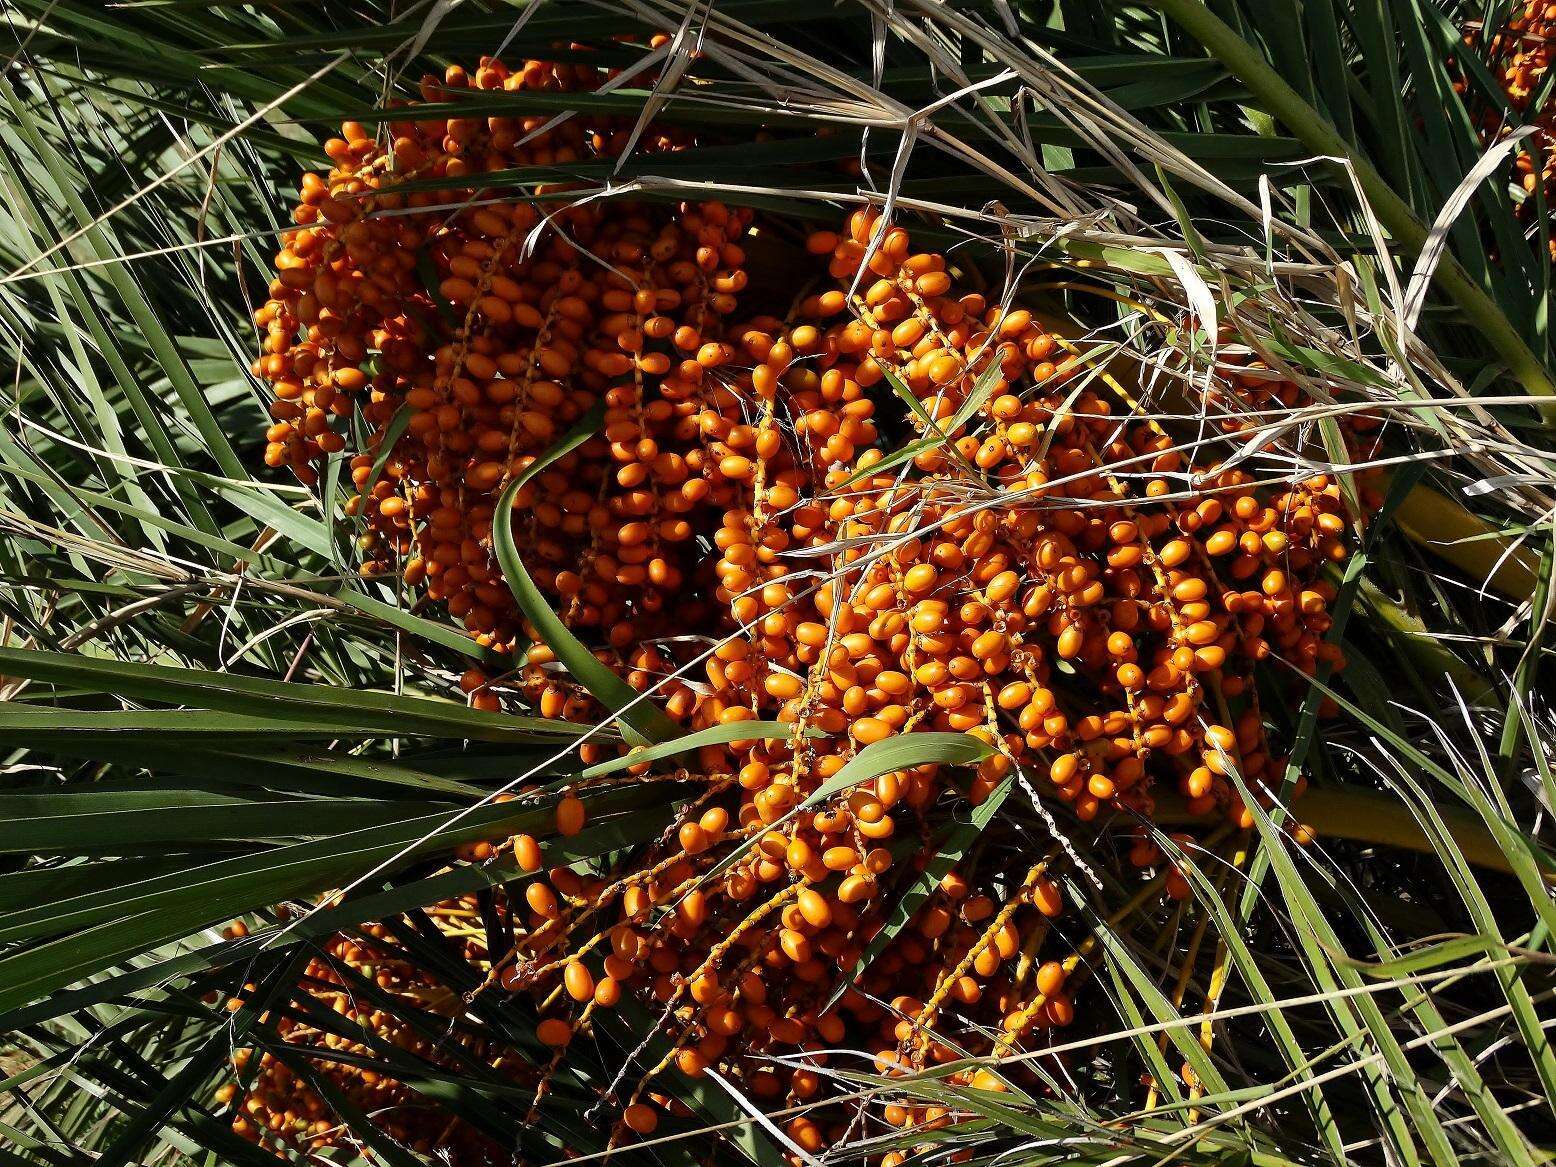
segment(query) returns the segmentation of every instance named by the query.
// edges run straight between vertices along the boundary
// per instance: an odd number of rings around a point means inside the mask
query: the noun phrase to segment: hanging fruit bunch
[[[500,200],[458,184],[463,174],[520,166],[558,166],[620,150],[626,130],[537,117],[390,121],[387,147],[354,122],[326,146],[337,167],[327,180],[307,175],[267,305],[256,315],[268,338],[257,371],[275,387],[265,460],[312,482],[319,457],[344,450],[351,418],[369,427],[373,439],[349,461],[359,495],[347,509],[365,520],[369,574],[394,570],[446,607],[483,645],[505,650],[519,632],[513,602],[491,555],[492,506],[505,482],[603,398],[611,411],[605,439],[547,475],[522,500],[525,551],[576,624],[599,628],[616,648],[634,644],[655,632],[663,599],[683,583],[694,512],[718,506],[731,493],[717,466],[689,465],[677,451],[702,393],[698,349],[719,339],[745,280],[738,239],[747,217],[718,207],[688,207],[673,215],[605,203],[570,206]],[[423,85],[424,100],[445,100],[464,89],[566,91],[600,83],[596,69],[530,63],[514,74],[493,60],[471,77],[456,69]],[[672,149],[673,139],[653,136],[638,149]]]
[[[718,1073],[782,1119],[792,1158],[865,1134],[951,1122],[946,1109],[853,1095],[826,1071],[842,1048],[863,1052],[888,1077],[963,1058],[1028,1051],[1070,1020],[1090,943],[1063,935],[1064,885],[1079,857],[1059,841],[1037,854],[996,848],[929,878],[954,816],[1018,789],[1083,821],[1116,819],[1150,888],[1183,899],[1192,888],[1149,830],[1162,784],[1194,814],[1244,829],[1281,794],[1287,765],[1268,734],[1251,673],[1272,656],[1308,673],[1343,662],[1326,637],[1335,590],[1323,573],[1347,554],[1347,517],[1337,482],[1316,474],[1270,488],[1134,413],[1085,360],[1025,310],[991,301],[871,207],[809,237],[784,318],[742,311],[750,213],[718,204],[585,200],[542,186],[529,200],[481,187],[482,173],[690,146],[692,139],[582,117],[432,118],[393,110],[382,136],[351,123],[327,147],[335,169],[307,177],[264,309],[265,351],[254,368],[275,390],[266,460],[314,482],[321,457],[348,456],[369,575],[401,577],[499,656],[529,643],[506,672],[465,674],[470,702],[594,724],[611,713],[565,673],[515,601],[494,552],[494,529],[506,525],[527,571],[572,635],[685,731],[749,722],[781,728],[700,749],[679,775],[696,789],[661,840],[607,871],[547,861],[548,839],[525,835],[462,851],[464,862],[509,861],[528,875],[494,897],[507,944],[494,950],[471,902],[451,901],[436,913],[487,991],[525,998],[537,1020],[528,1046],[497,1050],[451,1030],[452,1054],[340,989],[341,968],[416,1000],[432,990],[370,939],[338,940],[314,996],[375,1036],[432,1060],[476,1056],[544,1102],[570,1046],[627,1003],[649,1011],[662,1052],[637,1051],[592,1101],[616,1145],[647,1134],[676,1109],[664,1076]],[[225,1092],[244,1136],[318,1150],[339,1137],[316,1090],[268,1051]],[[400,1086],[344,1059],[317,1069],[357,1105],[391,1114],[398,1138],[463,1162],[500,1161],[501,1151]],[[423,83],[424,101],[455,101],[463,90],[588,90],[607,76],[592,67],[489,61]],[[1288,391],[1252,365],[1224,370],[1202,403],[1233,433],[1249,397]],[[1039,1088],[1029,1068],[956,1071],[952,1085]],[[586,804],[574,791],[555,804],[557,838],[583,830]],[[873,765],[875,744],[917,734],[936,747]],[[536,461],[590,415],[597,432],[533,474]],[[288,1043],[356,1050],[323,1027],[293,1026]],[[599,763],[628,748],[589,744],[583,760]]]
[[[1465,27],[1463,43],[1486,61],[1516,116],[1510,118],[1500,109],[1481,109],[1479,123],[1482,141],[1489,145],[1523,125],[1535,126],[1535,133],[1521,144],[1513,158],[1518,184],[1526,196],[1518,205],[1519,217],[1532,228],[1536,225],[1539,192],[1547,208],[1556,194],[1556,160],[1552,149],[1556,142],[1556,109],[1547,97],[1541,102],[1556,36],[1556,7],[1541,0],[1526,0],[1513,8],[1498,30],[1488,38],[1479,22]],[[1462,77],[1454,82],[1454,89],[1462,95],[1469,91],[1469,82]],[[1556,238],[1549,244],[1556,257]]]

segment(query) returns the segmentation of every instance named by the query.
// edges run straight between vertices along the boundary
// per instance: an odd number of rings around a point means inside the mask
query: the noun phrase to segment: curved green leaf
[[[581,772],[581,778],[594,778],[645,762],[654,761],[692,751],[708,745],[718,745],[740,740],[779,740],[793,735],[794,727],[788,723],[773,721],[742,721],[716,725],[594,765]],[[812,728],[804,736],[815,738],[826,736],[820,731]]]
[[[604,664],[568,629],[530,577],[519,555],[512,528],[513,503],[518,491],[541,471],[592,437],[603,420],[604,411],[602,402],[586,414],[557,444],[512,478],[498,499],[493,520],[493,539],[496,556],[511,591],[522,612],[571,675],[622,722],[628,740],[659,743],[672,741],[682,733],[681,728]]]

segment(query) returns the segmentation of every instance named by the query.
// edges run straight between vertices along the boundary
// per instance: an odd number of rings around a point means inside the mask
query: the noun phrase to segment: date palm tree
[[[0,994],[0,1162],[10,1165],[272,1164],[278,1151],[242,1137],[244,1083],[267,1055],[314,1104],[291,1118],[339,1131],[319,1161],[381,1164],[597,1161],[776,1164],[910,1152],[922,1162],[1127,1164],[1540,1164],[1556,1153],[1553,932],[1551,580],[1556,548],[1550,300],[1553,249],[1541,181],[1550,144],[1543,6],[1484,0],[335,0],[325,3],[5,0],[0,118]],[[1240,345],[1303,386],[1307,404],[1266,415],[1237,456],[1290,455],[1281,474],[1382,470],[1382,502],[1336,577],[1330,636],[1349,662],[1267,707],[1311,788],[1291,809],[1318,837],[1297,847],[1279,805],[1241,829],[1211,830],[1164,794],[1156,822],[1185,842],[1186,899],[1146,894],[1117,837],[1018,787],[939,838],[926,874],[901,886],[897,929],[945,871],[1051,844],[1076,858],[1063,939],[1086,979],[1075,1020],[1031,1061],[1043,1086],[999,1094],[951,1085],[935,1070],[887,1082],[867,1060],[832,1064],[839,1086],[945,1108],[956,1121],[906,1133],[866,1124],[817,1154],[796,1147],[767,1103],[716,1076],[657,1078],[674,1117],[648,1141],[616,1141],[598,1103],[661,1056],[653,1013],[629,1000],[545,1077],[516,1084],[473,1051],[502,1047],[546,1063],[531,1001],[481,989],[459,938],[500,946],[499,897],[527,876],[513,853],[481,861],[478,843],[552,831],[557,798],[582,772],[579,737],[620,740],[618,729],[470,707],[458,684],[469,667],[506,667],[393,577],[367,578],[339,458],[309,487],[264,466],[267,389],[253,373],[254,324],[300,177],[344,119],[368,121],[450,63],[582,55],[623,72],[598,92],[492,98],[510,115],[640,118],[702,137],[685,150],[484,176],[506,198],[558,181],[605,199],[716,199],[763,216],[749,253],[753,297],[792,296],[808,232],[872,203],[1059,330],[1143,412],[1181,430],[1202,421],[1174,388]],[[603,871],[661,837],[698,790],[676,779],[674,742],[658,779],[587,786],[588,829],[547,843],[547,862]],[[405,1140],[339,1082],[344,1072],[398,1083],[397,1100],[481,1139]],[[416,991],[389,993],[339,954],[357,940],[388,952]],[[1337,423],[1363,409],[1383,424],[1367,464],[1350,463]],[[928,733],[890,742],[898,768],[964,757]],[[366,1012],[390,1019],[403,1040],[361,1039]],[[548,646],[564,665],[580,650],[565,632]],[[1273,661],[1259,686],[1294,692]],[[299,1025],[342,1040],[298,1045]],[[496,800],[522,774],[526,798]]]

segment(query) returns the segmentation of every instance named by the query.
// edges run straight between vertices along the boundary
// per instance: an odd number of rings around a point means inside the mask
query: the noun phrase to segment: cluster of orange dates
[[[1518,207],[1524,222],[1532,223],[1539,204],[1533,196],[1542,193],[1547,213],[1556,192],[1556,106],[1547,99],[1542,105],[1531,106],[1543,88],[1556,45],[1556,5],[1542,0],[1526,0],[1513,6],[1500,27],[1489,39],[1478,23],[1465,30],[1463,41],[1488,62],[1516,116],[1516,121],[1493,108],[1482,112],[1480,123],[1482,138],[1490,143],[1520,125],[1533,125],[1536,132],[1519,147],[1513,160],[1518,182],[1527,196]],[[1462,94],[1469,90],[1468,82],[1460,77],[1453,86]],[[1556,238],[1549,245],[1556,257]]]
[[[948,264],[869,208],[808,239],[800,292],[784,317],[740,314],[751,214],[718,204],[508,199],[480,187],[481,172],[612,155],[631,128],[538,116],[430,120],[408,111],[379,137],[352,123],[328,147],[335,169],[308,177],[259,322],[268,336],[256,370],[276,391],[266,460],[314,481],[319,458],[345,450],[353,423],[372,437],[348,454],[370,574],[403,577],[499,654],[532,639],[492,551],[495,510],[502,490],[593,408],[604,411],[600,430],[519,488],[511,525],[524,564],[566,624],[687,731],[746,720],[782,723],[786,732],[703,748],[681,778],[702,785],[662,840],[610,872],[546,864],[546,842],[527,836],[466,849],[467,862],[500,857],[531,874],[497,896],[514,949],[488,953],[479,928],[459,932],[488,989],[529,996],[539,1018],[531,1057],[480,1049],[541,1096],[567,1046],[628,997],[651,1009],[670,1052],[628,1071],[603,1100],[616,1142],[650,1133],[676,1106],[662,1078],[718,1071],[780,1120],[793,1157],[868,1134],[951,1122],[948,1111],[876,1097],[835,1105],[837,1049],[861,1051],[889,1076],[971,1055],[1010,1055],[1070,1021],[1083,949],[1053,957],[1067,850],[993,858],[943,877],[898,931],[882,933],[955,810],[1013,784],[1085,821],[1113,814],[1168,896],[1191,894],[1147,831],[1163,781],[1193,814],[1252,824],[1240,788],[1268,805],[1282,786],[1286,762],[1270,745],[1250,674],[1271,655],[1309,672],[1333,662],[1325,567],[1345,557],[1347,519],[1337,484],[1321,475],[1269,487],[1182,449],[1157,423],[1133,415],[1105,378],[1030,313],[960,287]],[[317,1149],[341,1137],[315,1093],[268,1052],[223,1091],[241,1134]],[[536,644],[508,672],[465,675],[471,703],[593,723],[607,714]],[[413,1145],[481,1163],[491,1149],[400,1087],[346,1061],[320,1069]],[[974,736],[984,756],[964,782],[952,766],[907,764],[817,801],[815,793],[872,743],[927,730]],[[591,88],[602,72],[533,62],[514,72],[491,60],[422,85],[428,101],[477,90]],[[957,1071],[951,1083],[1000,1090],[1025,1081],[1019,1068]],[[1220,386],[1232,398],[1291,390],[1250,367]],[[381,975],[385,955],[340,937],[336,960]],[[361,1020],[384,1042],[423,1042],[376,1009]],[[584,827],[586,801],[569,793],[556,808],[562,837]],[[408,972],[385,989],[417,1000],[429,987]],[[359,1009],[321,970],[327,1008]],[[297,1025],[286,1040],[320,1043],[328,1031]],[[473,919],[474,906],[452,901],[439,919]],[[686,143],[652,135],[636,148],[675,150]]]

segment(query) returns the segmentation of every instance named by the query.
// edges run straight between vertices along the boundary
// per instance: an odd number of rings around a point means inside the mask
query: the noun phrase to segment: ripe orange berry
[[[658,1113],[651,1107],[642,1103],[636,1103],[627,1107],[623,1114],[623,1121],[628,1128],[640,1135],[649,1135],[658,1127]]]
[[[568,794],[556,806],[556,824],[558,832],[566,837],[578,834],[583,828],[586,818],[586,810],[583,802],[574,795]]]
[[[1062,966],[1056,962],[1050,961],[1041,965],[1037,971],[1035,983],[1039,993],[1046,997],[1051,997],[1060,991],[1064,984],[1066,976]]]
[[[596,987],[593,977],[588,968],[578,960],[569,961],[564,970],[564,981],[567,992],[575,1001],[586,1002],[594,998]]]
[[[802,915],[811,926],[818,929],[826,927],[831,920],[832,912],[824,897],[812,889],[807,889],[801,893],[797,902]]]
[[[565,1047],[572,1039],[572,1028],[567,1022],[556,1018],[541,1020],[536,1029],[536,1037],[545,1044],[554,1048]]]
[[[524,872],[534,872],[539,870],[542,865],[541,849],[537,841],[529,835],[520,835],[513,838],[515,861]]]

